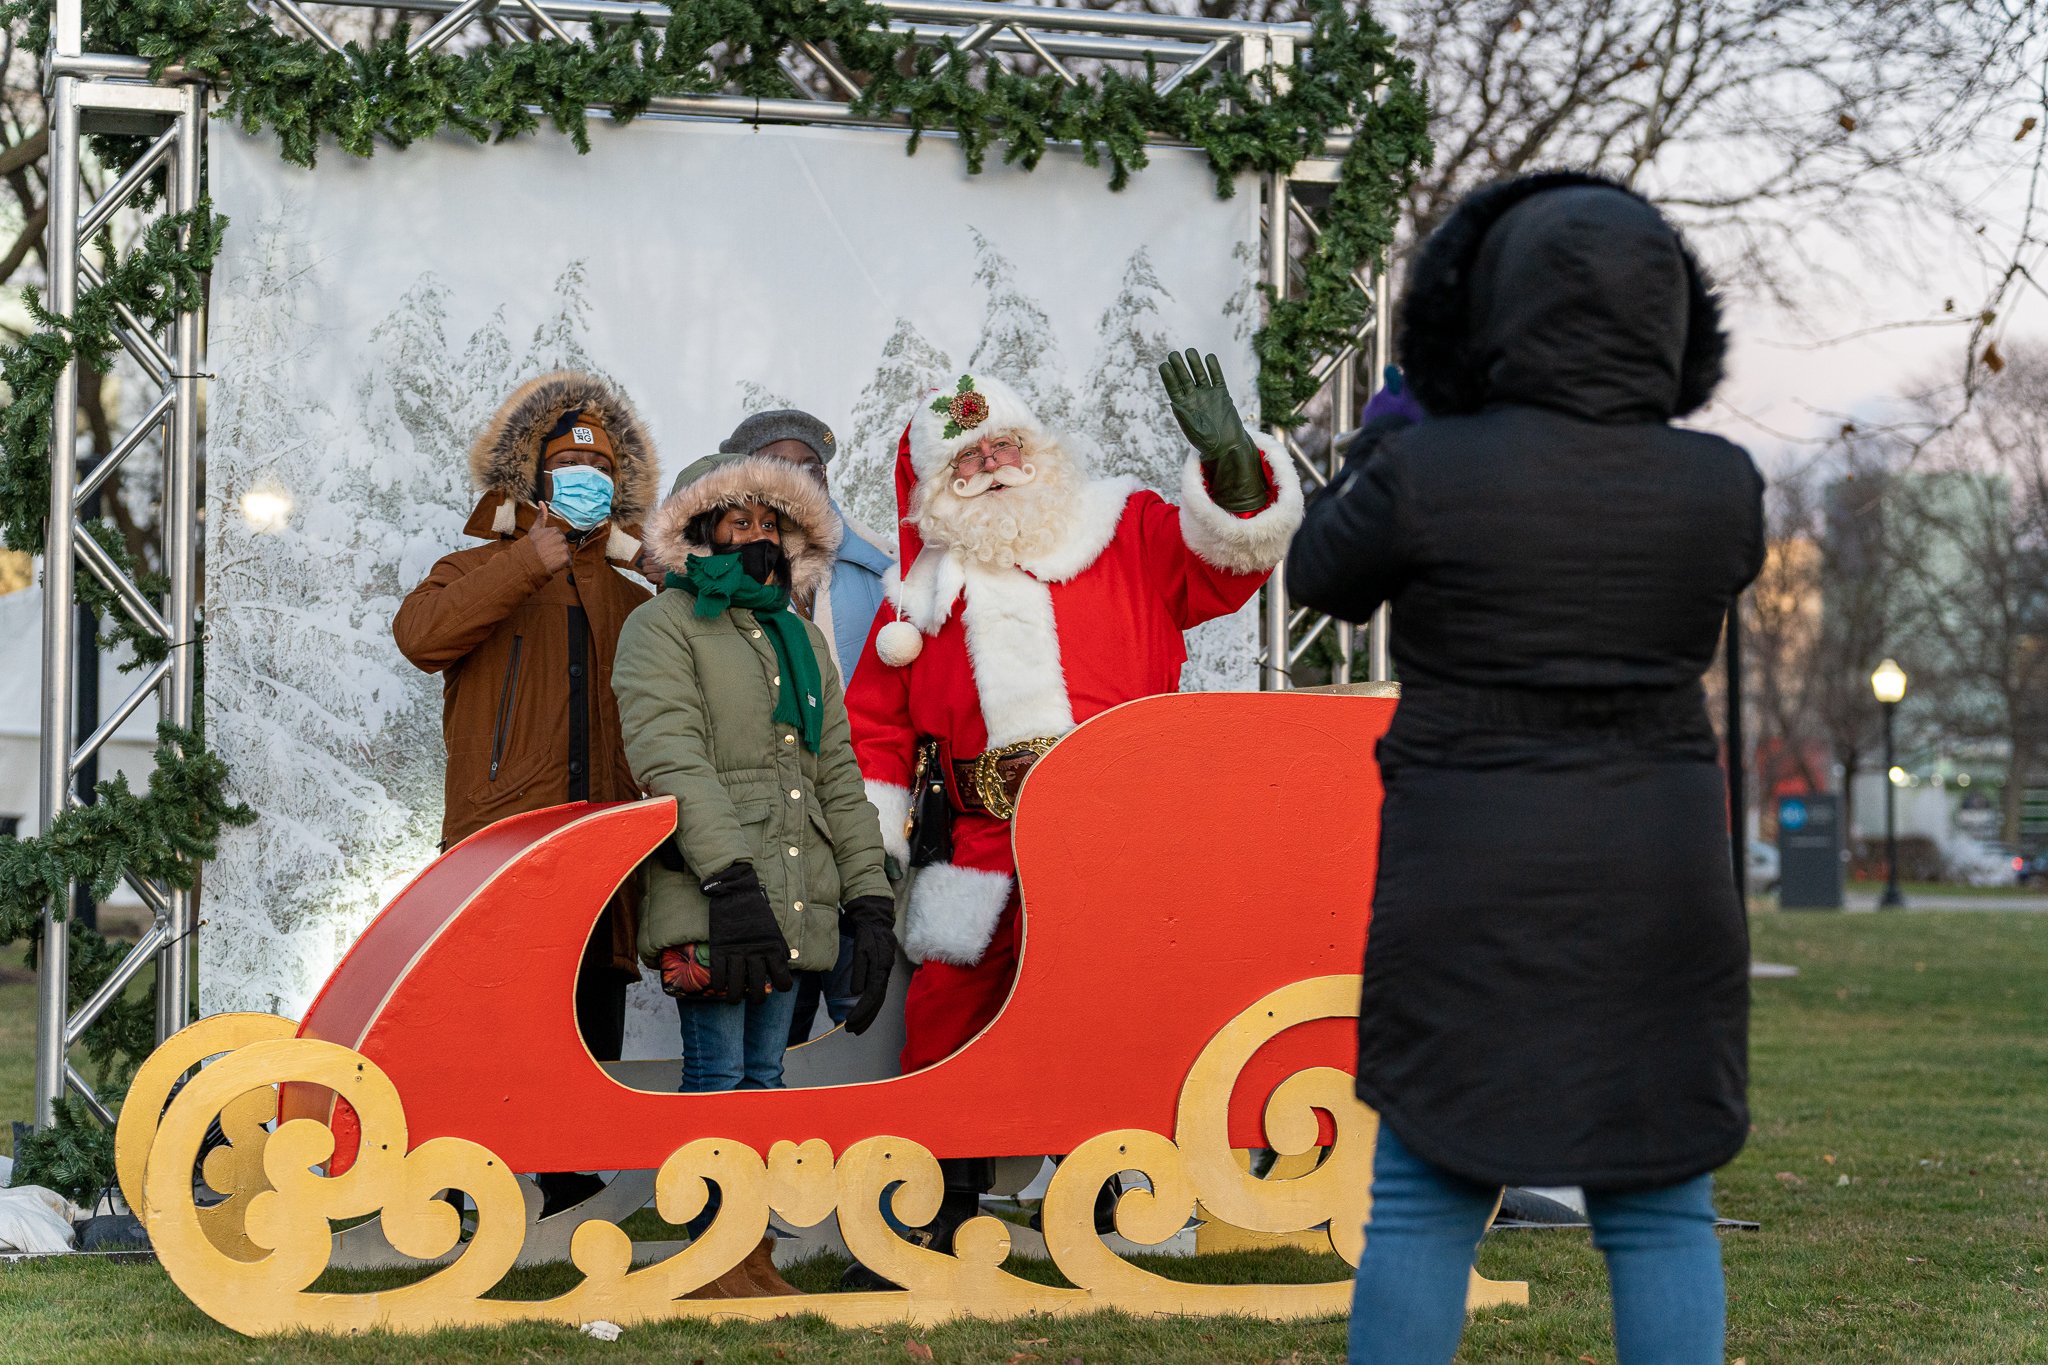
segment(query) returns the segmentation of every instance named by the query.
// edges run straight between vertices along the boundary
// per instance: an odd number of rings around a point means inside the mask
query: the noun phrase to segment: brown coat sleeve
[[[553,577],[527,539],[518,539],[472,568],[474,553],[451,555],[439,561],[426,579],[408,594],[394,618],[393,633],[400,651],[418,668],[433,674],[454,666],[486,640],[499,624]]]

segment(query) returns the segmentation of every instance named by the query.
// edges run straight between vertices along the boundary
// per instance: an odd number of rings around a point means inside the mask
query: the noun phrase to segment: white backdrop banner
[[[1122,193],[1072,153],[1054,152],[1031,174],[996,165],[972,178],[944,138],[908,157],[902,134],[648,121],[595,128],[588,156],[550,135],[490,147],[446,139],[360,161],[331,151],[314,173],[283,163],[272,144],[216,123],[209,143],[212,194],[233,223],[213,280],[207,461],[207,697],[210,738],[260,822],[228,833],[206,874],[201,1006],[299,1016],[333,964],[389,896],[434,855],[441,815],[440,684],[398,655],[389,628],[400,598],[465,537],[468,442],[501,398],[527,377],[562,366],[592,369],[620,382],[648,421],[668,479],[755,409],[793,405],[816,414],[842,435],[831,478],[845,508],[871,528],[892,524],[894,443],[915,401],[969,369],[1007,377],[1105,473],[1130,473],[1171,496],[1185,449],[1152,369],[1172,344],[1217,352],[1249,413],[1253,401],[1258,207],[1251,182],[1224,200],[1202,155],[1162,149]],[[1255,686],[1256,625],[1250,611],[1197,632],[1188,687]],[[633,1055],[675,1055],[673,1013],[656,998],[635,1009]]]

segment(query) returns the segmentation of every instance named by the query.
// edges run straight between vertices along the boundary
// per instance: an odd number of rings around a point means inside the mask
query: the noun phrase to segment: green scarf
[[[798,728],[804,747],[814,754],[819,750],[822,728],[822,678],[816,655],[801,619],[789,607],[789,594],[779,586],[761,583],[744,574],[738,553],[689,556],[685,574],[668,573],[663,586],[682,590],[694,597],[694,614],[700,618],[712,618],[732,607],[749,610],[767,633],[774,650],[783,684],[779,689],[773,716],[777,722]]]

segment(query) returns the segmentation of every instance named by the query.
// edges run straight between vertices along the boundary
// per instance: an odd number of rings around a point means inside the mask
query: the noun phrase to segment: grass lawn
[[[1748,1150],[1721,1176],[1721,1211],[1763,1223],[1763,1230],[1725,1236],[1731,1299],[1730,1359],[1764,1362],[2048,1362],[2048,915],[1988,912],[1896,915],[1759,915],[1753,922],[1757,956],[1800,967],[1798,978],[1756,982],[1752,1099],[1756,1129]],[[0,1360],[410,1361],[424,1354],[478,1360],[843,1361],[936,1362],[1339,1361],[1343,1323],[1275,1325],[1234,1320],[1150,1321],[1109,1314],[1074,1320],[960,1324],[929,1331],[843,1332],[805,1318],[749,1327],[674,1324],[634,1329],[609,1346],[551,1326],[404,1338],[241,1340],[187,1304],[154,1264],[86,1265],[58,1260],[0,1269]],[[1482,1313],[1468,1331],[1460,1360],[1612,1364],[1603,1271],[1583,1232],[1500,1233],[1482,1245],[1479,1266],[1490,1277],[1531,1281],[1531,1307]],[[0,1118],[26,1112],[31,988],[0,984]],[[1200,1269],[1277,1281],[1335,1277],[1336,1261],[1276,1252]],[[499,1292],[535,1296],[564,1286],[570,1270],[547,1268],[518,1274]],[[814,1265],[793,1276],[804,1289],[826,1289],[837,1267]],[[333,1275],[322,1288],[368,1288],[379,1280]]]

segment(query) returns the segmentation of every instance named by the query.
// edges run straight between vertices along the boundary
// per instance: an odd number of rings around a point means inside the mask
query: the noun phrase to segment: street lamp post
[[[1870,679],[1873,692],[1882,709],[1883,723],[1883,763],[1885,779],[1885,827],[1887,882],[1878,904],[1880,909],[1904,908],[1905,901],[1899,885],[1896,827],[1896,783],[1894,779],[1894,714],[1907,689],[1908,676],[1895,660],[1888,657],[1873,672]]]

